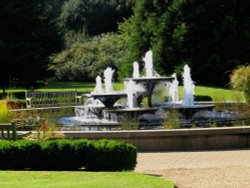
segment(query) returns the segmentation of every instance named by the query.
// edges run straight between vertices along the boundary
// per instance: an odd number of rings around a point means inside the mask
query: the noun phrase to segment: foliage
[[[124,55],[126,54],[126,49],[122,39],[120,35],[112,33],[108,33],[93,37],[91,40],[86,41],[83,43],[74,45],[55,55],[51,57],[52,65],[51,63],[50,69],[55,71],[55,74],[58,80],[68,80],[72,81],[83,80],[93,80],[97,75],[101,75],[105,69],[109,66],[116,69],[122,64]]]
[[[0,84],[2,88],[9,86],[10,82],[16,81],[20,84],[26,85],[34,84],[36,80],[43,79],[48,76],[47,65],[49,62],[48,56],[52,53],[56,52],[61,46],[61,40],[58,29],[55,22],[54,8],[49,0],[40,1],[36,0],[17,0],[13,1],[3,0],[0,3],[0,53],[1,55],[0,60],[1,64],[0,79]]]
[[[121,115],[123,116],[118,118],[120,118],[119,123],[121,127],[122,130],[138,130],[139,128],[139,124],[138,119],[136,115],[130,115],[129,113],[127,114]]]
[[[173,182],[165,180],[163,178],[150,175],[146,175],[141,173],[129,172],[101,172],[69,171],[29,171],[0,171],[0,186],[3,187],[33,188],[44,187],[50,187],[63,188],[67,187],[78,188],[115,188],[119,187],[134,188],[163,188],[173,188],[175,187]]]
[[[178,110],[174,109],[170,109],[172,110],[169,110],[165,116],[163,124],[163,127],[166,129],[176,129],[180,127],[180,119],[179,115],[180,116],[178,112]]]
[[[129,144],[123,142],[102,140],[100,141],[95,141],[79,140],[75,141],[65,140],[43,141],[38,142],[36,141],[22,141],[9,142],[5,141],[0,141],[0,159],[1,157],[0,169],[5,170],[22,170],[28,168],[34,170],[75,170],[84,167],[88,170],[103,171],[112,171],[133,170],[136,164],[136,148]]]
[[[88,152],[88,156],[86,159],[86,165],[88,170],[99,171],[112,171],[129,170],[134,169],[136,162],[137,153],[136,155],[136,148],[133,146],[122,142],[112,141],[102,140],[98,142],[93,142],[89,144]]]
[[[6,100],[0,100],[0,123],[9,123],[13,120],[14,116],[14,114],[8,110],[10,110],[10,107],[8,105],[8,101]]]
[[[247,66],[241,66],[235,69],[234,70],[231,75],[230,78],[231,82],[230,82],[233,89],[235,90],[242,91],[244,94],[247,102],[250,103],[250,65],[245,65]]]
[[[231,1],[215,0],[204,1],[198,0],[185,0],[163,1],[138,0],[135,4],[134,13],[130,20],[126,22],[126,27],[122,27],[123,32],[127,38],[129,51],[124,67],[125,75],[131,70],[131,62],[138,61],[141,63],[141,58],[149,48],[153,50],[153,57],[157,71],[161,74],[168,74],[176,70],[180,74],[180,68],[185,64],[189,64],[192,68],[192,78],[199,84],[203,84],[224,85],[228,83],[229,73],[236,65],[244,64],[250,60],[250,34],[249,36],[250,25],[249,19],[250,3],[246,0],[235,0]]]
[[[99,35],[103,33],[112,32],[117,31],[117,23],[121,22],[124,18],[128,18],[132,12],[132,8],[133,0],[111,0],[107,1],[99,0],[68,0],[63,4],[61,13],[59,18],[59,22],[62,28],[67,33],[72,33],[72,32],[77,34],[86,33],[89,35]]]

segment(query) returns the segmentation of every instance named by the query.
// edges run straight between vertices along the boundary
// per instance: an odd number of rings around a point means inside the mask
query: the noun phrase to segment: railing
[[[75,91],[65,91],[63,92],[26,92],[26,96],[27,108],[47,107],[55,107],[69,105],[76,105],[81,103],[81,96],[77,96],[77,92]]]
[[[1,131],[0,139],[16,140],[17,139],[16,126],[15,122],[11,122],[13,123],[8,123],[0,124],[0,133]]]

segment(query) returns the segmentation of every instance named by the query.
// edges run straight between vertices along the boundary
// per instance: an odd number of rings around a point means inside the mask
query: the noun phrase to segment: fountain
[[[139,67],[138,62],[134,62],[133,65],[133,78],[139,78],[140,76],[139,71]]]
[[[177,88],[176,87],[178,83],[175,73],[174,76],[173,74],[174,80],[171,85],[169,91],[172,100],[173,101],[162,106],[162,108],[166,110],[174,109],[176,110],[184,116],[186,120],[192,120],[194,114],[200,111],[205,110],[209,110],[209,111],[213,110],[214,106],[213,104],[195,104],[194,101],[194,90],[195,86],[190,73],[190,69],[188,65],[184,65],[184,71],[182,74],[184,91],[183,92],[183,99],[182,101],[178,101],[178,96],[176,96],[177,92]]]
[[[104,76],[105,92],[102,91],[102,87],[101,78],[97,77],[96,80],[96,88],[93,93],[83,95],[84,97],[97,99],[97,100],[101,101],[106,108],[113,108],[115,103],[120,99],[122,98],[126,98],[127,96],[128,95],[124,92],[115,92],[113,91],[112,82],[112,78],[114,71],[109,66],[104,72]],[[98,88],[100,89],[97,89]],[[97,91],[99,92],[96,92]]]
[[[137,84],[142,85],[144,88],[144,92],[138,93],[137,96],[136,100],[137,100],[139,104],[143,98],[146,97],[147,97],[148,101],[148,106],[151,107],[152,107],[152,97],[155,87],[158,83],[165,82],[170,82],[175,78],[171,77],[160,77],[153,68],[152,53],[152,52],[153,51],[149,50],[143,59],[145,66],[146,76],[142,77],[125,78],[124,81],[128,81],[131,80]]]
[[[118,124],[122,117],[133,117],[142,122],[147,122],[151,126],[160,122],[162,123],[161,113],[166,114],[167,111],[174,109],[184,116],[184,121],[191,123],[195,114],[199,115],[195,118],[200,118],[199,114],[203,115],[205,111],[212,111],[215,105],[211,104],[198,104],[194,102],[194,92],[195,86],[191,76],[189,65],[184,65],[184,70],[182,74],[184,89],[182,101],[179,100],[178,91],[179,82],[175,73],[170,77],[162,77],[153,69],[152,51],[148,51],[143,58],[145,65],[145,75],[140,77],[139,66],[137,62],[133,62],[133,71],[132,78],[124,78],[124,84],[126,89],[123,91],[114,91],[112,85],[112,78],[114,71],[109,66],[104,72],[104,81],[105,89],[102,88],[102,78],[99,76],[96,77],[96,86],[93,92],[84,95],[87,99],[85,105],[76,107],[77,120],[81,119],[93,120],[93,124]],[[152,103],[152,96],[156,90],[157,86],[163,83],[168,86],[168,102],[158,103]],[[127,105],[117,105],[117,101],[123,98],[127,99]],[[147,107],[142,107],[142,101],[146,97],[148,100]],[[165,87],[159,87],[164,89]]]
[[[185,65],[184,67],[184,71],[182,75],[183,76],[184,88],[184,92],[182,104],[184,106],[193,106],[194,104],[194,90],[195,86],[191,78],[190,69],[188,65]]]
[[[98,75],[96,78],[96,86],[93,92],[92,91],[92,95],[94,93],[103,93],[102,84],[101,77]]]
[[[178,91],[179,83],[177,79],[176,73],[175,72],[172,76],[174,79],[171,84],[169,89],[169,93],[170,101],[174,103],[177,103],[179,100],[179,93]]]

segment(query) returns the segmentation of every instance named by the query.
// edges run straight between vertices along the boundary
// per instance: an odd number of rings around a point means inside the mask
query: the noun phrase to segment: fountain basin
[[[145,114],[155,114],[156,110],[157,111],[159,110],[156,108],[133,108],[129,109],[115,109],[105,110],[105,112],[109,114],[113,114],[117,115],[118,122],[121,118],[121,117],[130,118],[138,119],[139,116]]]
[[[119,93],[118,92],[116,93],[94,93],[82,95],[85,97],[97,99],[102,102],[105,107],[108,108],[113,108],[114,104],[120,99],[122,98],[126,98],[127,96],[127,94],[125,93],[121,93],[123,92]]]
[[[209,150],[241,148],[248,148],[250,144],[250,126],[245,126],[243,127],[234,127],[212,128],[206,128],[184,129],[160,130],[144,130],[136,131],[138,130],[130,131],[109,131],[105,132],[98,131],[94,132],[68,131],[63,132],[68,138],[73,139],[85,138],[94,140],[103,139],[120,140],[125,141],[134,145],[137,147],[138,151],[172,151],[195,150]]]
[[[214,109],[215,105],[213,104],[196,104],[188,106],[185,106],[181,104],[176,104],[172,103],[174,104],[170,104],[166,106],[161,106],[162,109],[166,110],[170,111],[168,110],[173,110],[173,109],[178,111],[180,113],[186,118],[184,119],[192,119],[194,115],[195,114],[200,111],[206,110],[211,111]]]

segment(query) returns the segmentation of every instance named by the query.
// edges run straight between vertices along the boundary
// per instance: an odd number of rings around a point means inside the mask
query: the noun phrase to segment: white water
[[[98,94],[103,93],[102,84],[101,77],[98,75],[96,78],[96,85],[94,91],[91,93],[95,93]]]
[[[134,106],[134,98],[133,94],[134,96],[133,88],[135,85],[135,83],[131,80],[130,79],[126,85],[127,100],[127,104],[128,108],[133,108]]]
[[[75,107],[75,113],[77,117],[86,118],[86,119],[97,118],[91,111],[91,109],[94,109],[98,107],[104,107],[104,106],[99,100],[95,100],[92,98],[88,98],[90,99],[87,99],[83,106]]]
[[[182,105],[187,106],[192,106],[194,103],[194,90],[195,86],[194,83],[191,78],[190,69],[188,65],[185,65],[184,68],[184,72],[182,74],[184,86],[183,97]]]
[[[174,102],[175,103],[179,101],[178,91],[179,83],[177,79],[176,73],[175,72],[172,76],[174,79],[170,85],[169,90],[169,95],[171,102]]]
[[[137,108],[139,104],[136,103],[135,98],[136,100],[136,95],[138,95],[138,93],[141,93],[145,91],[144,87],[140,84],[136,84],[133,80],[130,80],[124,83],[125,86],[125,90],[127,94],[127,108],[131,109],[136,108]]]
[[[107,93],[111,93],[113,90],[112,83],[112,79],[114,71],[115,70],[111,70],[113,69],[109,67],[105,69],[104,73],[104,77],[105,91]]]
[[[139,68],[138,62],[134,62],[133,65],[133,78],[139,78],[140,77]]]
[[[153,66],[153,62],[152,55],[153,55],[151,50],[150,49],[147,53],[146,51],[145,57],[143,59],[144,63],[145,63],[146,77],[149,78],[153,77],[153,71],[154,73]]]

